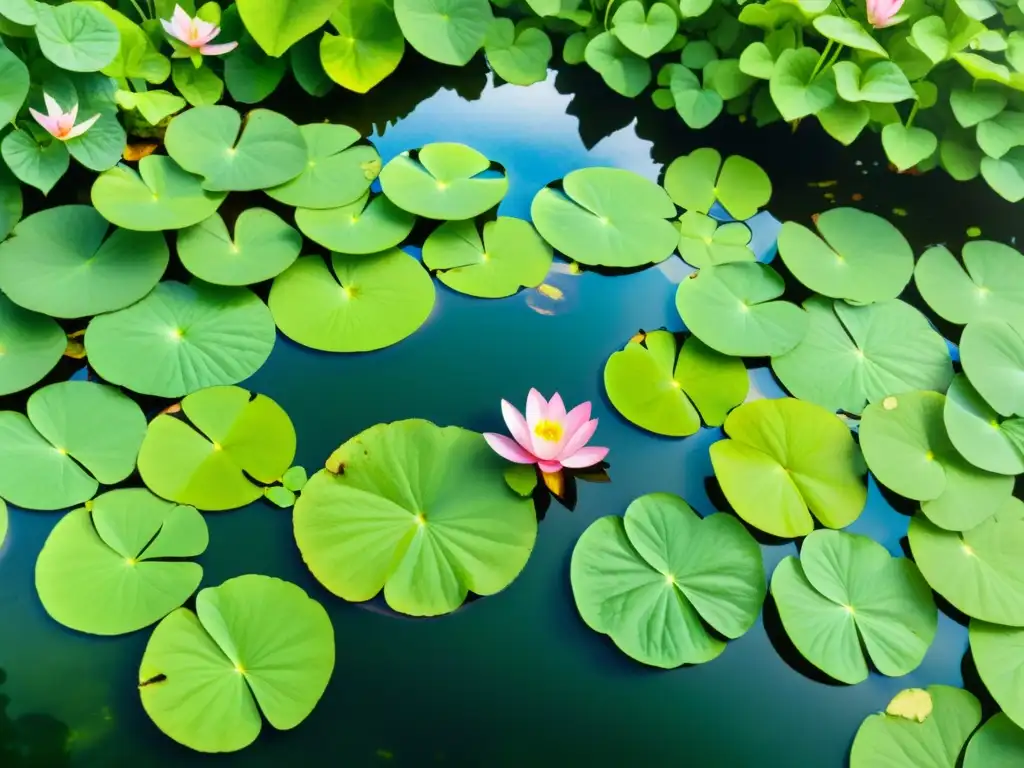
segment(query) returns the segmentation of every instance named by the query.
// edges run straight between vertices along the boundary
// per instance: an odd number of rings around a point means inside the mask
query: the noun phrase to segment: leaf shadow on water
[[[968,649],[961,662],[961,671],[964,689],[976,696],[981,704],[983,722],[1002,710],[994,699],[981,679],[974,660],[972,651]]]
[[[971,618],[951,604],[947,599],[937,592],[932,589],[932,594],[936,605],[939,611],[953,621],[966,629],[969,625]],[[900,547],[905,557],[913,562],[913,557],[909,542],[909,538],[906,535],[899,540]]]
[[[71,732],[66,724],[49,715],[38,713],[28,713],[12,719],[7,710],[11,699],[0,692],[0,765],[4,768],[63,768],[71,765],[69,746]],[[6,673],[0,668],[0,686],[6,681]]]

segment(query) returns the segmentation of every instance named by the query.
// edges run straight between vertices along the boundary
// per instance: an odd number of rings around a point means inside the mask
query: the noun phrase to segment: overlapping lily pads
[[[242,749],[255,741],[262,728],[261,713],[272,726],[283,731],[294,728],[310,714],[324,692],[335,666],[335,644],[333,627],[325,609],[293,583],[262,575],[244,575],[198,592],[195,613],[185,607],[177,609],[162,620],[149,639],[139,667],[139,692],[143,707],[158,728],[175,741],[200,752],[230,752]]]
[[[582,534],[573,551],[570,572],[573,594],[582,619],[595,631],[608,635],[625,654],[643,663],[664,668],[711,661],[725,649],[726,642],[706,629],[705,623],[725,638],[734,639],[745,633],[757,619],[766,591],[760,546],[740,523],[728,514],[716,513],[702,520],[683,499],[668,493],[655,493],[639,497],[628,506],[624,517],[609,516],[598,519]]]
[[[208,387],[181,400],[181,411],[188,421],[166,413],[159,415],[150,423],[139,452],[138,465],[142,480],[151,491],[166,499],[207,511],[220,511],[244,506],[263,495],[265,486],[280,480],[293,461],[296,448],[296,434],[290,419],[280,406],[270,398],[235,386]]]
[[[1024,323],[1024,257],[1015,249],[1002,243],[981,240],[967,242],[962,249],[962,263],[944,246],[932,246],[918,260],[914,275],[916,285],[923,298],[936,313],[948,321],[962,325],[978,320],[1000,320],[1020,326]]]
[[[710,454],[715,474],[727,499],[738,515],[752,525],[773,535],[783,537],[805,536],[815,528],[815,518],[828,528],[842,528],[853,522],[863,510],[867,494],[862,457],[846,425],[834,414],[814,404],[789,398],[773,400],[765,399],[746,403],[730,413],[723,426],[729,438],[712,444]]]
[[[1019,385],[1024,372],[1024,332],[1006,322],[996,320],[982,319],[971,323],[965,328],[960,340],[960,354],[963,370],[978,393],[1001,416],[1024,416],[1024,389]]]
[[[749,247],[752,232],[744,223],[730,222],[721,225],[714,219],[702,213],[687,211],[679,218],[679,228],[680,238],[678,248],[680,256],[689,264],[699,269],[705,267],[736,261],[754,261],[756,257]]]
[[[0,291],[0,395],[10,394],[24,389],[40,381],[60,360],[66,348],[67,339],[59,324],[47,316],[24,309],[13,302]]]
[[[101,635],[123,634],[148,626],[183,604],[199,585],[203,571],[199,565],[183,559],[200,555],[208,544],[208,530],[202,517],[193,507],[179,506],[155,497],[148,490],[129,488],[110,491],[63,517],[52,530],[36,561],[35,584],[41,601],[48,614],[63,625],[82,632]]]
[[[676,158],[665,171],[664,186],[675,203],[685,209],[702,213],[708,213],[717,200],[733,218],[741,221],[750,218],[769,202],[772,192],[772,185],[766,173],[755,163],[739,155],[731,155],[723,161],[720,153],[712,148],[700,148],[687,155]]]
[[[395,247],[407,238],[416,223],[416,216],[399,208],[384,195],[372,195],[367,191],[354,202],[337,208],[323,209],[297,208],[295,218],[298,228],[313,241],[337,253],[362,255],[378,253]]]
[[[972,619],[969,629],[970,647],[980,678],[1001,709],[1019,729],[1024,727],[1024,693],[1020,685],[1021,676],[1024,672],[1024,629],[1016,627],[1005,627]]]
[[[964,757],[963,768],[1013,768],[1024,763],[1024,730],[1016,724],[1005,714],[1000,712],[988,720],[973,736],[968,744]]]
[[[1014,475],[1024,473],[1024,419],[1018,416],[1003,420],[981,397],[963,374],[957,374],[948,390],[943,412],[946,431],[957,451],[969,462],[980,469],[1001,474]]]
[[[427,421],[414,419],[373,426],[346,442],[331,455],[325,468],[308,480],[292,514],[296,540],[303,558],[315,577],[330,591],[349,601],[367,601],[382,591],[387,604],[396,611],[417,616],[437,616],[460,607],[469,592],[485,596],[500,592],[516,578],[529,559],[538,529],[532,501],[519,496],[504,481],[505,462],[491,451],[480,434],[457,427],[441,428]]]
[[[709,426],[720,426],[731,409],[743,402],[749,387],[749,378],[742,360],[722,355],[710,349],[697,338],[690,335],[679,348],[673,333],[661,330],[645,334],[638,340],[631,340],[623,350],[614,353],[607,362],[604,371],[604,385],[612,405],[627,419],[641,428],[658,434],[681,437],[696,433],[701,425],[701,416]]]

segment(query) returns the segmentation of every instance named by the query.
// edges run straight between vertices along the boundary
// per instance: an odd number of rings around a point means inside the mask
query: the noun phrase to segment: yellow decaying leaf
[[[140,143],[138,144],[127,144],[123,152],[123,159],[130,162],[135,162],[153,153],[159,146],[153,143]]]
[[[918,722],[923,722],[931,714],[933,706],[932,697],[928,691],[920,688],[910,688],[899,692],[890,702],[885,711],[887,715],[904,718]]]
[[[563,473],[560,471],[555,473],[542,472],[544,482],[549,491],[559,498],[563,498],[565,487],[565,479]]]
[[[542,295],[553,300],[561,300],[564,295],[562,291],[556,287],[543,282],[541,285],[537,287],[537,291]]]
[[[85,348],[82,339],[86,331],[82,330],[67,334],[67,344],[64,352],[64,356],[74,359],[81,359],[85,358],[86,354]]]

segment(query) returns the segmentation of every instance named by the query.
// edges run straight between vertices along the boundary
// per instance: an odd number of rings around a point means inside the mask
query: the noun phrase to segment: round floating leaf
[[[999,320],[1018,325],[1024,324],[1024,257],[1017,250],[1001,243],[989,241],[968,241],[962,249],[962,265],[945,246],[934,246],[925,251],[917,263],[914,275],[916,286],[931,309],[948,321],[962,325],[978,320]]]
[[[356,259],[332,253],[329,266],[320,256],[303,256],[290,268],[275,279],[269,297],[269,305],[274,319],[282,333],[300,344],[319,350],[337,352],[364,352],[387,347],[409,336],[425,322],[433,307],[435,296],[433,281],[417,260],[399,249],[392,249]]]
[[[812,290],[829,297],[864,304],[897,298],[910,280],[914,267],[913,251],[903,235],[890,223],[877,215],[851,208],[835,208],[821,214],[815,222],[820,236],[797,222],[784,222],[778,238],[778,251],[786,266],[800,282]]]
[[[54,317],[75,318],[118,310],[141,299],[157,284],[169,261],[168,248],[162,234],[115,229],[108,237],[109,223],[91,206],[71,205],[47,209],[26,218],[16,227],[12,236],[0,245],[0,289],[19,305]]]
[[[508,586],[524,568],[536,540],[537,522],[532,502],[517,495],[504,481],[505,462],[490,450],[481,435],[458,427],[440,428],[427,421],[414,419],[373,426],[346,442],[330,456],[326,469],[314,474],[305,487],[293,511],[294,534],[302,557],[316,578],[330,591],[349,601],[367,601],[381,591],[392,610],[416,616],[433,616],[449,613],[461,605],[470,591],[481,596],[493,595]]]
[[[921,722],[884,713],[869,715],[860,726],[854,740],[850,757],[850,768],[954,768],[964,744],[981,720],[981,707],[975,696],[967,691],[943,685],[931,685],[927,690],[932,702],[932,713]]]
[[[97,9],[83,3],[73,2],[55,6],[39,3],[35,4],[36,15],[35,32],[41,51],[45,57],[62,69],[74,72],[96,72],[113,62],[120,49],[120,35],[115,24]]]
[[[500,217],[484,224],[482,236],[472,220],[445,222],[428,236],[422,248],[423,263],[430,269],[437,271],[438,280],[464,294],[486,298],[500,298],[513,295],[522,287],[532,288],[541,284],[551,267],[553,255],[551,247],[541,238],[529,222],[514,217]]]
[[[729,156],[723,164],[720,153],[713,148],[700,148],[687,155],[676,158],[666,169],[663,183],[673,201],[682,208],[706,214],[717,200],[735,220],[748,220],[769,202],[772,191],[771,181],[760,166],[744,157],[736,155]]]
[[[35,585],[44,609],[55,621],[78,631],[100,635],[117,635],[135,631],[154,623],[185,602],[202,580],[202,567],[179,559],[201,555],[208,543],[208,530],[202,517],[194,508],[175,505],[157,498],[144,489],[118,489],[97,497],[89,506],[68,513],[53,528],[36,561]]]
[[[186,171],[204,177],[203,188],[212,191],[250,191],[281,185],[295,178],[308,169],[307,147],[301,131],[291,120],[271,110],[255,109],[247,114],[244,123],[238,112],[228,106],[203,106],[194,108],[174,118],[166,130],[165,143],[168,154]]]
[[[316,31],[325,24],[339,0],[237,0],[237,10],[246,29],[264,51],[270,56],[279,57],[301,39]]]
[[[883,546],[867,537],[838,531],[821,530],[810,533],[803,542],[799,559],[789,555],[774,570],[771,587],[784,628],[798,650],[810,662],[833,678],[852,685],[869,677],[865,653],[877,670],[887,676],[902,676],[919,667],[936,633],[938,613],[928,585],[913,562],[905,558],[892,558]]]
[[[661,262],[673,254],[680,236],[668,219],[676,217],[676,208],[664,190],[646,179],[629,171],[611,168],[586,168],[573,171],[563,178],[561,191],[546,186],[533,198],[531,216],[540,234],[558,251],[582,264],[626,268]]]
[[[487,32],[494,18],[488,0],[395,0],[394,12],[405,39],[420,53],[428,58],[441,63],[456,66],[465,66],[484,43]]]
[[[998,705],[1019,728],[1024,720],[1024,691],[1019,683],[1024,672],[1024,629],[999,626],[972,619],[969,629],[970,647],[980,678]],[[985,764],[984,768],[989,768],[989,764]]]
[[[339,34],[325,33],[320,43],[320,60],[325,71],[331,79],[346,89],[364,94],[382,81],[396,69],[404,54],[405,39],[397,22],[391,3],[386,0],[351,0],[337,5],[329,20]]]
[[[974,735],[968,744],[962,768],[1012,768],[1024,764],[1024,729],[1017,725],[1001,711],[988,720]]]
[[[201,179],[185,171],[167,156],[149,155],[138,161],[138,172],[124,165],[119,165],[100,174],[93,185],[91,195],[92,203],[104,218],[122,228],[140,231],[154,231],[183,228],[196,224],[212,215],[219,207],[227,194],[220,192],[211,192],[203,189]]]
[[[217,511],[245,506],[263,495],[264,487],[254,484],[253,479],[265,485],[279,481],[292,464],[296,447],[296,434],[290,419],[277,403],[265,396],[251,393],[238,386],[205,388],[184,398],[180,406],[191,425],[171,415],[161,414],[150,423],[140,450],[138,464],[141,477],[148,488],[161,497],[206,511]]]
[[[642,663],[664,668],[711,661],[725,649],[725,641],[709,633],[702,621],[719,634],[733,640],[746,632],[756,620],[765,597],[766,587],[760,547],[737,519],[719,512],[702,520],[682,498],[661,492],[638,497],[628,507],[624,517],[609,516],[598,519],[582,534],[573,551],[570,570],[572,589],[579,614],[592,630],[609,636],[623,652]]]
[[[0,144],[0,153],[11,172],[22,182],[38,189],[46,196],[67,171],[70,164],[70,156],[64,142],[51,141],[42,145],[26,131],[9,131]],[[0,58],[4,50],[0,48]]]
[[[755,262],[732,262],[702,269],[681,282],[676,293],[676,309],[688,329],[710,347],[725,355],[758,357],[782,355],[795,347],[808,331],[808,315],[801,308],[787,301],[779,300],[785,289],[784,280],[770,266]]]
[[[305,235],[322,246],[338,253],[363,255],[374,254],[393,248],[401,243],[411,233],[416,221],[416,216],[399,208],[383,195],[372,196],[369,191],[352,203],[336,208],[319,210],[299,207],[295,213],[296,224]]]
[[[18,56],[4,45],[0,50],[0,123],[5,124],[12,122],[16,117],[28,95],[30,84],[30,78],[28,69]]]
[[[994,514],[973,528],[961,533],[941,529],[921,515],[915,515],[910,524],[908,536],[913,557],[932,588],[963,613],[978,619],[1006,625],[1024,626],[1024,562],[1020,557],[1024,540],[1024,503],[1012,497]]]
[[[503,173],[497,178],[483,176],[491,168],[491,161],[474,149],[463,144],[451,143],[435,143],[426,145],[415,154],[402,153],[387,163],[379,174],[383,193],[399,208],[426,218],[445,220],[459,220],[473,218],[493,208],[502,200],[508,189],[508,179]]]
[[[110,485],[125,479],[133,470],[145,429],[145,418],[139,406],[112,387],[91,382],[69,381],[50,385],[34,392],[27,402],[27,416],[11,411],[0,412],[0,497],[17,506],[37,510],[55,510],[82,503],[93,496],[99,483]]]
[[[298,257],[302,247],[302,236],[274,213],[262,208],[249,208],[241,213],[235,223],[233,238],[219,213],[215,213],[207,220],[182,231],[177,235],[177,251],[182,264],[195,276],[209,283],[232,286],[248,285],[273,278],[291,266]],[[0,286],[2,283],[2,247],[0,247]]]
[[[535,27],[522,25],[517,29],[510,19],[496,18],[489,29],[485,44],[485,52],[489,63],[497,75],[508,82],[519,85],[527,85],[545,80],[547,76],[548,66],[553,52],[550,38],[543,30]]]
[[[678,26],[678,16],[671,5],[660,2],[654,4],[645,12],[644,4],[638,0],[628,0],[619,6],[614,15],[612,31],[616,38],[628,49],[639,56],[649,58],[663,49],[672,41]]]
[[[969,530],[1003,507],[1013,490],[1013,478],[987,472],[970,465],[957,451],[947,435],[943,420],[945,397],[937,392],[915,391],[887,397],[880,402],[865,407],[859,429],[860,443],[868,466],[879,482],[902,496],[922,502],[922,510],[936,525],[949,530]]]
[[[1024,372],[1024,336],[1012,325],[999,321],[979,320],[969,324],[964,330],[959,347],[962,367],[970,382],[986,402],[1002,416],[1024,416],[1024,389],[1019,385]]]
[[[23,199],[19,181],[7,167],[1,167],[0,172],[0,240],[7,237],[21,218],[23,213]]]
[[[680,239],[678,249],[680,256],[689,264],[699,269],[704,267],[737,261],[753,261],[757,258],[748,245],[751,239],[751,231],[745,224],[737,222],[719,223],[707,215],[693,211],[687,211],[679,219]]]
[[[67,341],[64,331],[55,321],[44,315],[29,311],[15,304],[0,291],[0,395],[6,395],[26,389],[41,380],[60,360],[65,350]]]
[[[1018,417],[1002,420],[995,411],[988,406],[963,374],[957,374],[947,393],[943,414],[945,427],[951,441],[957,450],[968,462],[981,469],[999,474],[1014,475],[1024,473],[1024,419]]]
[[[260,711],[272,726],[283,731],[296,727],[312,712],[330,680],[335,660],[335,638],[330,618],[322,606],[294,584],[264,575],[244,575],[200,591],[196,598],[196,613],[181,607],[162,620],[149,639],[139,668],[139,691],[143,707],[158,728],[175,741],[200,752],[229,752],[243,749],[255,740],[263,726]]]
[[[734,410],[725,421],[724,428],[729,438],[712,444],[710,454],[715,474],[727,499],[738,515],[752,525],[773,535],[792,538],[809,534],[814,528],[814,517],[828,528],[844,528],[860,515],[866,500],[867,490],[862,477],[864,470],[860,453],[846,425],[835,414],[809,402],[785,398],[749,402]]]
[[[255,373],[269,357],[276,339],[273,319],[266,305],[248,289],[208,285],[197,281],[187,285],[173,281],[161,283],[142,300],[120,311],[95,317],[87,328],[85,343],[90,364],[102,378],[142,394],[164,397],[180,397],[209,386],[235,384]]]
[[[772,360],[772,369],[789,391],[797,397],[814,402],[828,409],[860,414],[867,403],[878,402],[888,396],[916,390],[945,391],[953,378],[952,362],[946,343],[919,311],[899,299],[858,307],[813,295],[802,304],[809,319],[808,333],[795,348]]]
[[[615,353],[609,358],[604,370],[604,385],[611,403],[626,419],[644,429],[658,434],[681,437],[696,433],[702,424],[697,408],[709,426],[720,426],[729,410],[742,403],[748,391],[749,381],[745,366],[741,360],[721,355],[708,348],[695,337],[688,337],[678,354],[675,336],[666,330],[647,333],[640,341],[630,341],[623,350]]]

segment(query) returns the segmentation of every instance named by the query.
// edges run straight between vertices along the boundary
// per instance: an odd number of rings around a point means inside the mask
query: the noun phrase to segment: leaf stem
[[[825,47],[821,54],[810,76],[812,82],[821,69],[826,58],[829,54],[833,44],[832,39],[827,39]]]
[[[605,10],[604,19],[604,27],[607,32],[609,27],[610,13],[615,1],[616,0],[608,0]]]
[[[841,53],[844,47],[840,42],[836,47],[832,55],[822,68],[822,72],[826,72],[834,65]]]
[[[841,0],[833,0],[833,4],[836,8],[840,15],[844,17],[848,17],[848,15],[843,7]]]
[[[912,127],[912,124],[920,107],[920,100],[918,99],[914,104],[909,115],[907,120],[905,126],[908,129]]]
[[[148,20],[149,17],[143,10],[136,0],[130,0],[131,5],[133,6],[139,15],[142,21]]]

